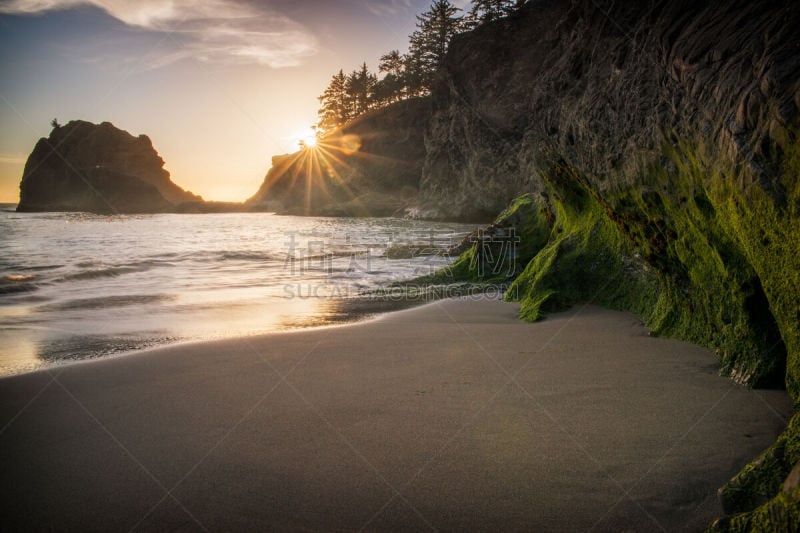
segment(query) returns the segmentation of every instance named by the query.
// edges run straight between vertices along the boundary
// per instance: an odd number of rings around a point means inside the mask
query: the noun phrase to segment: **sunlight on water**
[[[17,214],[7,209],[0,214],[0,376],[76,359],[108,356],[179,341],[211,339],[333,323],[354,318],[352,312],[343,309],[340,302],[396,281],[430,273],[452,260],[443,252],[476,226],[395,219],[351,219],[288,217],[260,214],[104,216],[68,213]],[[376,309],[368,308],[359,313],[368,314]]]

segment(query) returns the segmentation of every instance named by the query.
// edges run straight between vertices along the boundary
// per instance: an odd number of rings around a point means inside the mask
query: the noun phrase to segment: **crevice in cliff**
[[[747,295],[744,300],[744,309],[753,328],[763,334],[765,353],[764,358],[769,359],[774,362],[768,373],[764,375],[759,383],[759,387],[786,389],[786,363],[787,351],[781,335],[780,328],[770,308],[769,301],[758,277],[754,277],[742,287],[743,292]]]

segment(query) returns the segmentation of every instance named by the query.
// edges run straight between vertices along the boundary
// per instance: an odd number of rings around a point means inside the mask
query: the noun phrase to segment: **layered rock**
[[[147,213],[173,211],[181,204],[188,202],[202,202],[202,198],[184,190],[170,180],[169,172],[164,169],[164,162],[153,147],[150,139],[145,135],[135,137],[105,121],[98,125],[78,120],[54,128],[49,137],[40,139],[27,160],[20,186],[20,200],[17,211],[82,211],[105,214],[118,213]]]
[[[473,218],[497,211],[523,192],[527,195],[499,219],[521,218],[516,231],[521,235],[525,261],[510,277],[510,294],[521,302],[523,317],[533,320],[574,303],[590,301],[639,313],[655,333],[683,338],[711,347],[719,354],[723,372],[750,386],[786,386],[795,401],[800,401],[800,145],[800,9],[795,1],[627,2],[533,0],[512,16],[484,26],[454,39],[432,94],[432,116],[426,135],[427,156],[421,184],[423,212],[434,218]],[[784,479],[800,459],[800,420],[796,415],[779,442],[722,490],[726,511],[735,515],[718,523],[720,529],[738,530],[779,527],[789,530],[800,521],[800,487]],[[474,245],[452,270],[465,276],[482,277],[471,268],[487,260]]]
[[[245,203],[251,208],[291,214],[333,216],[386,216],[403,213],[405,209],[415,204],[425,153],[423,134],[429,110],[429,102],[425,97],[396,103],[366,114],[343,128],[325,136],[315,147],[305,148],[293,154],[273,157],[271,168],[257,193]]]

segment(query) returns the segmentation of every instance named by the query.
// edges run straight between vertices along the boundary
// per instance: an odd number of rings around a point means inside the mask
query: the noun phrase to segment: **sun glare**
[[[301,149],[306,148],[315,148],[318,143],[317,133],[314,128],[309,127],[305,127],[296,132],[294,137]]]

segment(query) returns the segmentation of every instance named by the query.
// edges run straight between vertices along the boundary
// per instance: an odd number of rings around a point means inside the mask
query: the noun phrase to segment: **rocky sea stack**
[[[202,198],[184,190],[170,180],[169,172],[164,169],[164,162],[146,135],[135,137],[106,121],[98,125],[77,119],[62,126],[56,125],[48,138],[40,139],[27,160],[20,186],[20,200],[17,211],[83,211],[101,214],[134,213],[152,213],[175,211],[180,204],[202,202]]]

